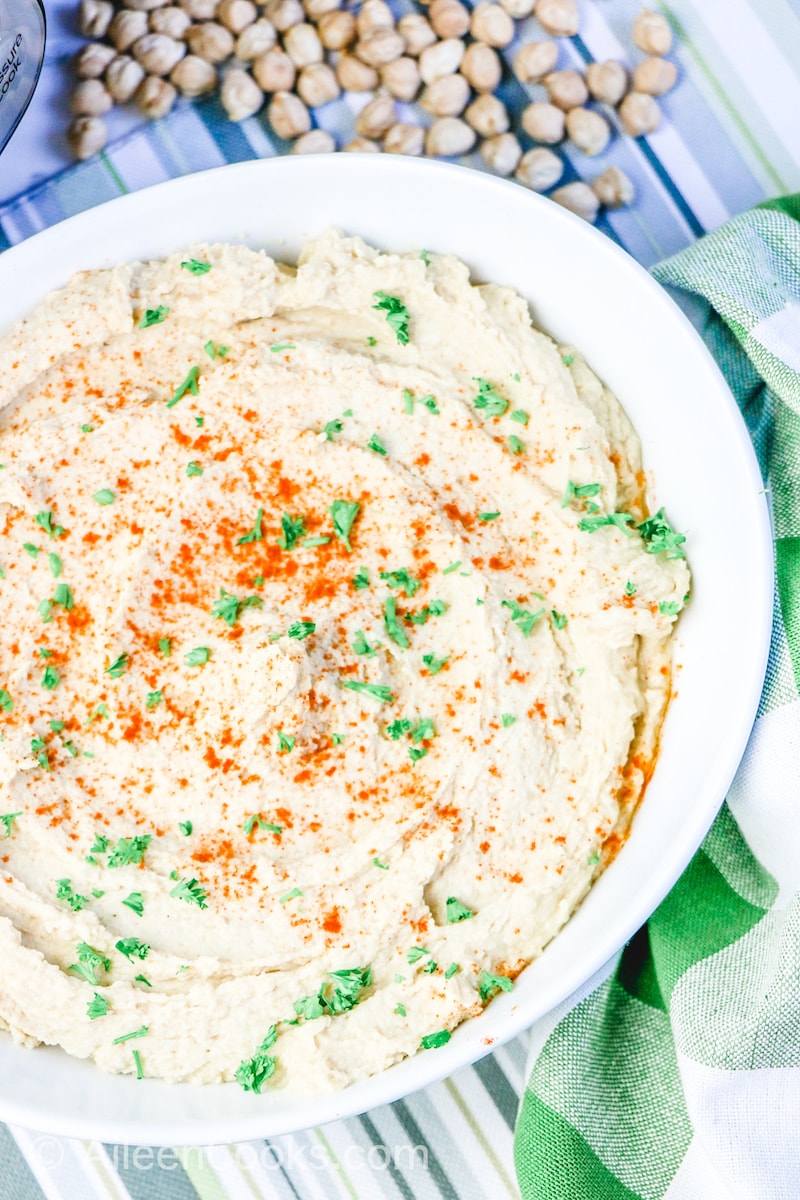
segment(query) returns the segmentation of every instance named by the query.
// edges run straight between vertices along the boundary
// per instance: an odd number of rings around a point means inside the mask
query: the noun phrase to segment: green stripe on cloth
[[[198,1200],[198,1191],[191,1182],[180,1162],[176,1151],[170,1148],[134,1147],[112,1144],[105,1147],[113,1166],[119,1175],[133,1200]]]
[[[4,1200],[45,1200],[44,1194],[12,1135],[6,1126],[0,1124],[0,1186]]]
[[[783,622],[796,684],[800,691],[800,536],[779,538],[776,542],[776,569],[778,581],[781,614]]]
[[[643,1200],[640,1195],[626,1187],[599,1159],[588,1144],[571,1124],[528,1090],[523,1099],[515,1144],[515,1165],[523,1196],[543,1200]]]

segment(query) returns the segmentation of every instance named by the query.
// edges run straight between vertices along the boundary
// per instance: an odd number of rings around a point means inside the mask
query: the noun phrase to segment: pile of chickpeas
[[[149,119],[165,117],[180,96],[194,99],[217,91],[230,120],[241,121],[265,109],[270,128],[297,153],[332,152],[338,148],[331,133],[312,126],[312,112],[348,93],[371,94],[356,117],[356,135],[342,150],[456,158],[477,149],[487,167],[501,176],[511,176],[593,222],[602,206],[615,209],[633,202],[633,185],[622,170],[610,166],[591,182],[560,184],[565,161],[553,148],[566,141],[589,157],[602,153],[612,137],[611,110],[617,111],[616,126],[633,139],[654,132],[661,116],[657,100],[675,85],[678,70],[666,56],[672,48],[672,32],[664,16],[643,8],[632,25],[632,43],[645,56],[631,72],[619,61],[591,62],[585,72],[558,68],[559,39],[576,35],[580,24],[576,0],[481,0],[471,9],[459,0],[419,0],[427,8],[395,18],[386,0],[364,0],[354,11],[342,0],[139,0],[80,0],[80,32],[90,41],[76,55],[68,143],[78,160],[102,151],[108,137],[104,117],[114,105],[132,103]],[[515,22],[534,15],[547,38],[524,43],[513,57],[513,74],[524,85],[542,85],[546,98],[532,101],[521,113],[521,128],[536,145],[525,152],[512,128],[510,113],[496,94],[504,68],[499,54],[516,36]],[[399,119],[396,102],[416,102],[432,118],[427,127]]]

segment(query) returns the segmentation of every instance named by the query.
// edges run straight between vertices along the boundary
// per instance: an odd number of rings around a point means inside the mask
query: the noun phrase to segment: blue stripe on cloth
[[[435,1151],[412,1114],[407,1101],[397,1101],[391,1106],[400,1123],[414,1146],[421,1146],[426,1150],[428,1170],[432,1181],[443,1200],[464,1200],[459,1196]]]
[[[520,1098],[513,1088],[508,1078],[496,1058],[487,1056],[475,1063],[475,1070],[492,1101],[510,1130],[514,1130],[519,1106]]]
[[[103,1146],[110,1159],[110,1163],[125,1184],[132,1200],[198,1200],[198,1192],[189,1179],[174,1149],[167,1147],[130,1146],[109,1144]]]
[[[44,1194],[12,1135],[6,1126],[0,1124],[0,1192],[3,1200],[44,1200]]]

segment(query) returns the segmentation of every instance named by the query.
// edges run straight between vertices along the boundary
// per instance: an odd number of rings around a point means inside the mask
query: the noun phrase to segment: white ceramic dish
[[[537,322],[556,337],[576,344],[620,398],[642,439],[646,469],[675,526],[688,532],[688,552],[694,576],[693,600],[678,629],[676,695],[666,721],[659,764],[626,846],[561,934],[520,977],[513,992],[494,999],[482,1016],[462,1024],[446,1047],[419,1055],[337,1095],[311,1099],[283,1094],[246,1095],[236,1084],[202,1087],[109,1076],[54,1049],[22,1050],[0,1035],[0,1119],[54,1133],[129,1143],[180,1145],[227,1142],[269,1136],[352,1115],[407,1094],[477,1059],[530,1025],[581,985],[625,942],[665,895],[703,838],[730,784],[754,719],[766,662],[772,611],[772,549],[767,508],[751,444],[732,397],[703,343],[676,306],[637,264],[602,235],[559,207],[521,187],[457,167],[397,158],[347,155],[285,158],[226,167],[121,198],[51,228],[0,256],[0,334],[76,270],[163,255],[194,240],[243,240],[290,261],[306,238],[335,225],[386,248],[452,251],[470,264],[475,277],[514,286],[531,301]]]

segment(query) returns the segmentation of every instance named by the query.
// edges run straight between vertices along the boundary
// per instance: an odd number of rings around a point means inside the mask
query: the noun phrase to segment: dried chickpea
[[[78,25],[81,35],[87,38],[102,38],[106,33],[114,14],[114,5],[107,0],[81,0],[78,18]],[[80,131],[76,138],[82,136],[88,145],[91,139],[97,140],[99,136],[97,130],[90,128],[89,133],[84,136]]]
[[[99,79],[84,79],[76,85],[71,94],[69,104],[71,112],[77,116],[99,117],[108,112],[113,104],[112,98],[103,82]]]
[[[427,48],[435,44],[437,40],[437,36],[424,15],[413,12],[403,16],[398,23],[397,28],[406,43],[406,53],[413,57],[417,57]]]
[[[356,43],[355,50],[356,56],[369,66],[376,68],[380,67],[402,56],[405,49],[405,42],[402,36],[393,28],[379,27],[370,31]]]
[[[115,15],[108,28],[108,37],[118,52],[125,52],[141,37],[147,33],[148,27],[148,19],[146,14],[142,12],[135,12],[131,10],[121,9]]]
[[[340,94],[340,88],[333,70],[327,63],[319,63],[310,65],[302,70],[297,80],[296,90],[306,105],[311,108],[318,108],[338,98]]]
[[[88,159],[101,151],[105,145],[107,138],[107,132],[105,124],[100,118],[83,116],[74,118],[67,129],[66,139],[69,147],[75,158],[82,161]]]
[[[457,116],[462,113],[470,98],[470,88],[466,79],[461,74],[451,74],[433,81],[424,91],[420,101],[421,107],[436,117]]]
[[[674,63],[659,57],[651,57],[638,64],[633,73],[633,87],[635,91],[656,96],[661,96],[667,93],[675,84],[677,77],[677,69]]]
[[[304,8],[306,13],[313,21],[318,23],[323,16],[339,9],[341,0],[303,0]]]
[[[383,139],[383,148],[386,153],[418,156],[423,153],[425,132],[421,127],[413,124],[397,123],[388,130]]]
[[[381,28],[394,28],[395,20],[391,9],[385,0],[363,0],[356,18],[358,36],[363,37],[374,29]]]
[[[184,42],[180,42],[161,34],[148,33],[136,41],[131,48],[133,55],[149,75],[162,76],[168,75],[173,68],[186,53],[186,46]]]
[[[634,91],[629,93],[622,102],[618,110],[624,132],[629,136],[635,138],[654,132],[658,127],[660,120],[660,111],[657,103],[651,95]]]
[[[462,37],[469,31],[471,18],[469,9],[458,0],[434,0],[429,9],[429,14],[428,18],[433,29],[440,38]]]
[[[577,6],[574,0],[537,0],[535,15],[544,30],[552,36],[563,37],[574,36],[578,31],[579,24]]]
[[[419,57],[419,67],[421,77],[424,83],[428,84],[444,75],[451,74],[458,70],[464,56],[464,43],[458,39],[450,38],[441,41],[423,50]]]
[[[501,6],[512,18],[519,19],[523,19],[531,15],[535,6],[535,0],[498,0]]]
[[[513,39],[515,30],[513,21],[500,5],[492,0],[480,0],[473,10],[471,18],[470,29],[473,37],[478,41],[497,48],[505,48]]]
[[[588,91],[583,76],[577,71],[569,69],[552,72],[546,76],[543,81],[544,85],[547,89],[550,102],[567,111],[572,108],[585,104],[588,98]]]
[[[178,40],[182,39],[191,22],[189,15],[182,9],[176,6],[171,5],[156,9],[149,13],[148,24],[150,30],[155,33],[161,33]]]
[[[417,96],[421,83],[418,65],[415,59],[404,56],[397,59],[381,68],[380,75],[382,84],[393,97],[401,101],[410,102]]]
[[[351,44],[355,38],[356,30],[355,16],[349,12],[341,10],[324,13],[318,23],[318,30],[321,42],[325,48],[333,50],[341,50]]]
[[[548,144],[555,144],[560,142],[564,139],[565,131],[565,116],[563,110],[549,103],[536,101],[532,103],[523,111],[521,119],[522,127],[534,140]]]
[[[284,33],[294,25],[304,21],[305,14],[300,0],[268,0],[265,9],[265,15],[279,32]]]
[[[158,119],[167,115],[173,106],[177,97],[177,92],[173,85],[158,76],[152,75],[146,77],[139,86],[135,94],[135,100],[141,112],[150,119]]]
[[[287,92],[294,86],[296,75],[296,69],[288,55],[280,48],[276,46],[255,59],[252,64],[253,74],[258,84],[264,92],[270,93]]]
[[[264,104],[265,97],[264,93],[247,70],[237,67],[227,71],[222,84],[220,99],[223,107],[231,120],[240,121],[255,115]]]
[[[321,129],[311,129],[297,139],[292,148],[291,153],[296,154],[306,154],[329,153],[336,152],[336,141],[329,132]]]
[[[212,63],[221,63],[233,53],[235,43],[233,36],[230,31],[218,23],[210,21],[190,26],[185,35],[185,40],[192,53]]]
[[[335,67],[336,76],[342,90],[352,92],[372,91],[378,86],[379,78],[377,71],[349,53],[342,53]]]
[[[138,88],[145,78],[145,73],[141,65],[128,55],[120,55],[111,62],[105,73],[105,82],[109,92],[114,100],[120,104],[131,100]]]
[[[644,7],[635,18],[632,29],[632,39],[636,47],[648,55],[661,56],[668,54],[672,46],[672,31],[665,17]]]
[[[264,54],[276,44],[277,34],[271,23],[264,18],[260,18],[241,32],[236,40],[235,49],[235,56],[241,61],[249,62]]]
[[[521,83],[537,82],[550,73],[555,69],[558,57],[558,48],[555,42],[547,40],[528,43],[522,46],[514,57],[513,65],[514,73]]]
[[[178,0],[179,6],[195,21],[209,20],[213,18],[216,8],[217,0]]]
[[[252,0],[220,0],[216,12],[216,20],[236,36],[246,28],[254,23],[258,15],[258,10]]]
[[[428,155],[446,157],[460,156],[467,153],[474,147],[476,139],[475,131],[464,121],[457,117],[444,117],[435,121],[428,129],[425,138],[425,150]]]
[[[516,178],[531,189],[537,192],[544,192],[555,186],[562,177],[564,169],[564,162],[556,153],[543,147],[537,147],[526,152],[522,157],[516,171]]]
[[[217,85],[217,71],[214,65],[192,54],[186,56],[175,66],[170,74],[170,81],[182,95],[191,99],[211,92]]]
[[[591,96],[598,101],[615,107],[623,99],[628,85],[628,77],[627,72],[623,64],[615,60],[607,60],[603,62],[594,62],[589,64],[586,71],[586,83]]]
[[[462,60],[460,69],[461,73],[478,92],[493,92],[498,86],[502,76],[502,64],[499,56],[493,48],[481,42],[474,42],[467,47]]]
[[[323,61],[324,53],[323,47],[316,29],[312,24],[300,23],[291,27],[284,36],[283,43],[285,50],[297,68],[302,68]]]
[[[364,137],[356,137],[343,147],[343,152],[380,152],[381,148],[376,142]]]
[[[482,93],[467,108],[464,115],[467,121],[481,137],[488,138],[507,132],[510,126],[509,115],[505,105],[495,96],[489,93]]]
[[[569,110],[566,117],[566,132],[571,142],[586,155],[594,156],[606,149],[611,137],[611,128],[608,122],[600,113],[581,107]]]
[[[591,186],[601,204],[610,209],[615,209],[628,205],[633,201],[635,193],[632,182],[625,172],[614,166],[610,166],[593,180]]]
[[[359,113],[355,123],[356,133],[362,136],[373,138],[381,138],[397,120],[394,101],[390,96],[379,95],[369,102]]]
[[[283,91],[275,94],[269,104],[268,113],[269,121],[276,135],[286,140],[290,140],[307,132],[311,125],[310,115],[303,101],[297,96],[289,92]]]
[[[116,57],[114,47],[98,42],[93,42],[83,47],[75,57],[74,62],[75,72],[79,79],[96,79],[101,77],[110,63]]]
[[[483,141],[479,151],[482,159],[491,170],[502,176],[507,176],[513,173],[517,167],[522,155],[522,149],[514,133],[507,132],[493,136]]]
[[[585,182],[577,181],[568,184],[551,193],[551,199],[573,213],[591,223],[595,223],[599,210],[599,201],[592,189]]]

